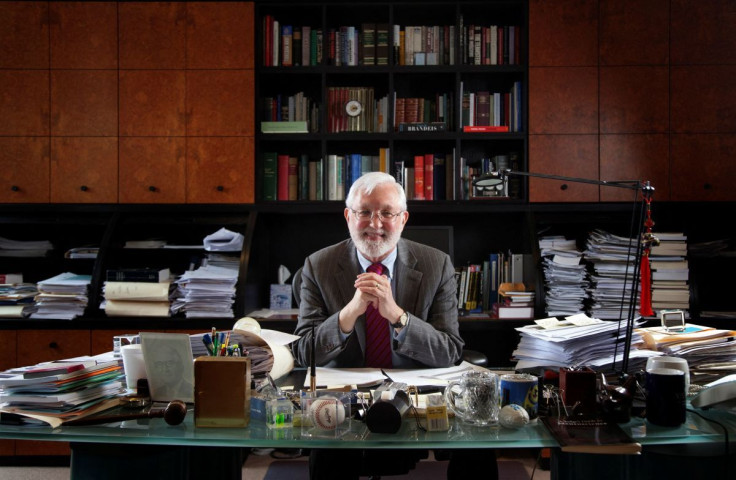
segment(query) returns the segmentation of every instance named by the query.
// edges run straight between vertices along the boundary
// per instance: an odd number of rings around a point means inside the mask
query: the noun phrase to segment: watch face
[[[362,105],[358,100],[352,100],[347,103],[345,107],[346,113],[350,116],[358,116],[362,111]]]

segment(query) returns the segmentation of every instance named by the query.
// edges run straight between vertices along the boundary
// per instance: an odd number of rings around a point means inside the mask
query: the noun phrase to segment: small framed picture
[[[194,373],[193,358],[189,334],[183,334],[148,332],[140,332],[141,344],[152,401],[166,401],[179,400],[190,403],[194,402]]]

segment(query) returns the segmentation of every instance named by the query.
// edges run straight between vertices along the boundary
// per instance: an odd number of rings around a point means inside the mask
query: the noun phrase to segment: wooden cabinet
[[[48,137],[0,137],[0,203],[45,203],[49,202],[50,189],[49,184],[50,148]],[[22,163],[19,159],[23,159]]]
[[[117,203],[118,195],[118,139],[110,137],[51,137],[50,199],[54,203]]]

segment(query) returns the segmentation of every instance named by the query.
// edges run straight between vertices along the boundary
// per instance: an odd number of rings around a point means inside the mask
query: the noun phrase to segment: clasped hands
[[[366,272],[358,275],[354,284],[355,289],[355,294],[351,300],[340,313],[340,323],[341,329],[345,332],[352,331],[356,320],[360,315],[364,314],[369,305],[371,305],[378,310],[381,315],[392,323],[397,321],[403,312],[403,309],[397,305],[393,297],[390,280],[385,276],[370,272]]]

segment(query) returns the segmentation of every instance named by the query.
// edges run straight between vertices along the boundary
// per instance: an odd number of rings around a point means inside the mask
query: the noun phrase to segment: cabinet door
[[[675,134],[671,135],[672,179],[671,200],[676,201],[736,201],[736,191],[733,187],[733,180],[736,176],[736,164],[733,160],[733,153],[736,146],[736,134]]]
[[[119,199],[120,203],[185,203],[186,164],[185,151],[185,139],[181,137],[159,137],[153,138],[133,137],[135,138],[120,138],[120,160]]]
[[[187,144],[187,203],[254,203],[254,148],[253,137],[201,137],[197,138],[189,137]]]
[[[529,171],[535,173],[583,178],[597,180],[599,176],[598,151],[598,135],[531,135],[529,142]],[[530,202],[599,202],[599,186],[589,184],[538,178],[529,178],[529,196]]]
[[[6,137],[0,139],[0,203],[47,203],[49,199],[49,139],[41,137]]]
[[[118,138],[88,137],[61,137],[51,139],[51,202],[56,203],[118,203]]]

